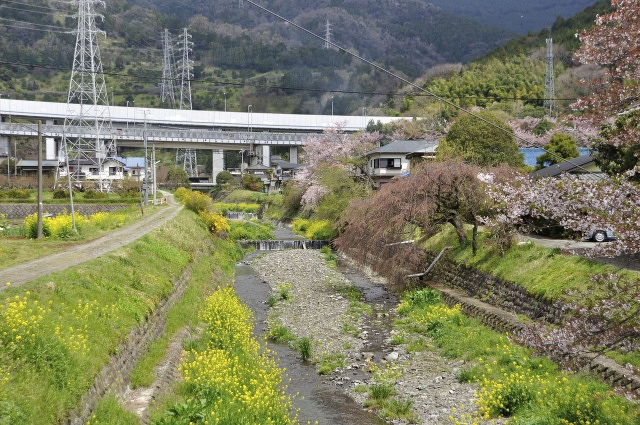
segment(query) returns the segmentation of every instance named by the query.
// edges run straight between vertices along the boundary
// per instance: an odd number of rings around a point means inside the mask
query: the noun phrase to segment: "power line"
[[[527,141],[514,133],[454,103],[420,86],[365,58],[322,37],[286,18],[258,4],[251,0],[245,0],[250,4],[258,8],[296,28],[314,37],[319,39],[341,51],[346,53],[351,56],[356,58],[380,71],[397,79],[423,92],[427,93],[436,99],[460,111],[472,116],[490,126],[508,134],[521,141]],[[568,160],[568,163],[590,174],[594,174],[585,168]],[[549,153],[557,158],[561,158],[560,156],[541,147],[542,150]]]
[[[68,15],[59,15],[59,13],[55,11],[53,12],[50,11],[46,12],[34,10],[23,9],[11,7],[3,4],[0,7],[0,8],[24,12],[33,13],[58,17],[64,17],[64,18],[68,17],[70,18],[74,16]]]
[[[53,25],[39,24],[31,22],[25,21],[21,21],[8,18],[0,17],[0,20],[2,20],[20,24],[32,25],[36,27],[41,27],[47,29],[62,30],[66,30],[66,32],[70,32],[72,30],[67,29],[64,27]],[[54,31],[57,32],[61,32],[59,31]]]
[[[27,7],[31,9],[41,9],[49,11],[54,10],[58,10],[46,6],[34,5],[27,3],[20,2],[9,0],[4,0],[3,3],[7,3],[19,5]],[[70,2],[66,1],[59,1],[67,4]],[[28,9],[22,9],[26,11]],[[28,10],[29,11],[34,11],[32,10]]]

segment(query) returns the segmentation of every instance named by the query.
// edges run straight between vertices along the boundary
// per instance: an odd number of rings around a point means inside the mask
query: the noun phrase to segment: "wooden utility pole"
[[[42,148],[42,121],[39,120],[37,124],[38,136],[38,201],[38,210],[37,233],[37,238],[42,240],[43,234],[43,181]]]

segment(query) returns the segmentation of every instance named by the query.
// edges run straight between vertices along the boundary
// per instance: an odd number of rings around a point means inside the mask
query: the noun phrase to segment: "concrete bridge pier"
[[[216,182],[216,178],[219,173],[224,170],[224,151],[221,149],[212,149],[211,153],[212,155],[212,166],[211,179],[214,184]]]

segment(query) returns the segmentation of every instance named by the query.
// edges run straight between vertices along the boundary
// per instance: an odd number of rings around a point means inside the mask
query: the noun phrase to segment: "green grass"
[[[1,311],[0,327],[24,315],[33,317],[27,310],[37,310],[37,306],[44,308],[43,319],[35,322],[25,321],[18,330],[25,336],[15,348],[3,342],[0,346],[3,374],[8,372],[9,380],[3,385],[8,397],[6,402],[15,413],[10,420],[11,423],[58,423],[77,405],[80,396],[89,389],[95,376],[117,351],[118,344],[127,338],[132,328],[144,321],[162,300],[173,290],[173,280],[179,278],[193,258],[193,253],[206,247],[213,253],[212,239],[191,212],[183,211],[172,221],[129,245],[100,258],[86,262],[61,272],[53,273],[16,288],[8,288],[2,296],[14,300],[16,296],[25,301],[23,307],[7,310],[8,301],[0,301],[6,307]],[[183,314],[190,307],[184,305]],[[22,414],[26,420],[19,420]]]
[[[229,233],[229,237],[234,240],[271,240],[276,238],[273,233],[274,225],[267,223],[263,223],[257,220],[229,220],[229,224],[231,228]]]
[[[321,355],[318,361],[317,371],[321,375],[326,375],[330,374],[337,369],[346,366],[346,358],[344,354],[340,353],[326,353]]]
[[[296,336],[290,331],[285,327],[279,323],[269,323],[269,338],[276,342],[281,343],[285,343],[297,340],[296,339]]]
[[[98,402],[95,412],[87,423],[87,425],[97,424],[102,425],[140,425],[140,418],[135,414],[124,409],[117,398],[112,395],[108,395]]]
[[[560,250],[538,246],[532,243],[516,244],[501,257],[498,251],[487,243],[485,234],[480,235],[480,247],[476,256],[472,256],[472,251],[470,246],[459,247],[453,230],[449,229],[442,232],[428,240],[425,246],[431,252],[439,252],[445,245],[453,246],[449,257],[457,263],[466,265],[515,283],[525,288],[532,294],[552,299],[562,298],[564,292],[568,290],[584,290],[590,282],[589,277],[595,274],[619,272],[618,268],[600,263],[596,261],[573,255],[564,255]],[[622,274],[640,275],[631,271],[623,271]]]
[[[154,370],[166,355],[171,340],[181,328],[188,327],[193,331],[198,324],[198,309],[193,307],[200,304],[208,293],[218,286],[225,286],[231,283],[236,261],[241,258],[242,253],[238,247],[217,238],[211,246],[205,246],[205,252],[197,257],[192,265],[188,286],[182,298],[167,312],[166,327],[164,335],[152,343],[147,352],[138,363],[132,372],[131,379],[131,387],[135,388],[149,386],[155,381],[156,377]],[[212,263],[218,266],[211,267]]]

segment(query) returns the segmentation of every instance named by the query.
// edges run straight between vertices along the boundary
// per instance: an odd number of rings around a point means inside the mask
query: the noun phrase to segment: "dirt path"
[[[65,269],[72,266],[101,256],[132,242],[177,216],[181,208],[173,199],[173,195],[163,192],[168,202],[168,206],[153,214],[147,215],[137,223],[88,242],[76,245],[62,252],[43,257],[0,271],[0,292],[7,288],[4,283],[10,282],[13,287],[21,285],[47,274]]]

